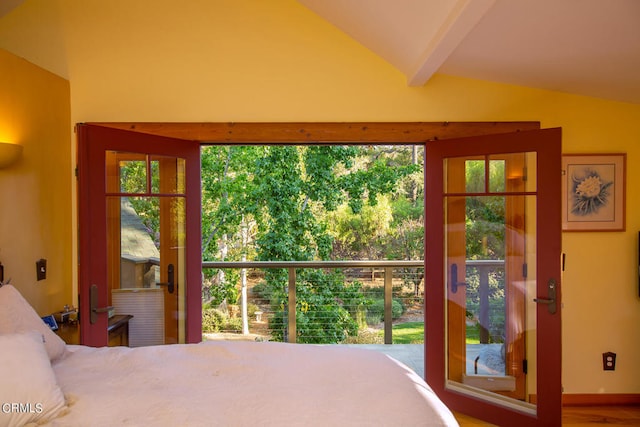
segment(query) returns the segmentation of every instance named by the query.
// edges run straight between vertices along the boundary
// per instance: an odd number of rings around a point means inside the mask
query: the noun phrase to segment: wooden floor
[[[640,406],[571,406],[563,408],[562,426],[587,427],[602,425],[603,426],[640,426]],[[461,427],[492,426],[492,425],[456,412],[455,415]]]

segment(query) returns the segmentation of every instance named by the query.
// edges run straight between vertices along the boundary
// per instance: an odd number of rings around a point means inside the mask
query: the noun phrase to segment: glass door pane
[[[426,365],[427,380],[441,399],[453,410],[499,425],[535,426],[560,424],[562,391],[561,382],[561,223],[560,219],[561,179],[561,129],[556,128],[428,142],[426,146],[425,186],[426,270]]]
[[[527,412],[535,413],[534,401],[536,394],[535,369],[536,308],[532,300],[536,293],[536,214],[535,176],[528,176],[527,171],[536,169],[536,157],[533,152],[484,156],[457,157],[444,159],[444,217],[446,302],[445,306],[447,354],[446,359],[446,387],[466,395],[482,397]]]
[[[185,303],[183,290],[186,283],[185,253],[186,225],[184,182],[184,159],[110,151],[106,154],[107,186],[106,208],[107,212],[107,280],[110,292],[110,305],[114,306],[113,319],[130,315],[128,344],[132,347],[185,342]]]

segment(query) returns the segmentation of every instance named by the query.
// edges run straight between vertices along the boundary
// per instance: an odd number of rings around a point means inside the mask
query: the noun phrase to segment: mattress
[[[64,356],[51,363],[68,408],[46,425],[55,426],[250,426],[458,426],[452,414],[421,377],[400,362],[380,352],[350,347],[239,341],[210,341],[197,344],[182,344],[133,348],[123,347],[96,348],[68,345]]]

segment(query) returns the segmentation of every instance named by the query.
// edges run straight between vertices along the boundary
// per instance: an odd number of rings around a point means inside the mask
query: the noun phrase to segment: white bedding
[[[52,426],[252,426],[457,426],[454,417],[423,380],[407,367],[389,356],[370,350],[332,346],[232,341],[214,341],[197,344],[129,348],[125,347],[93,348],[68,345],[65,356],[52,363],[58,383],[66,398],[69,409],[48,424]]]

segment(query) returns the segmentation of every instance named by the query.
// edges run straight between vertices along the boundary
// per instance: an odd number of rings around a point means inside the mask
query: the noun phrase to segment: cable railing
[[[506,316],[504,302],[504,260],[466,260],[466,280],[470,283],[475,283],[475,291],[471,293],[471,289],[467,289],[467,309],[476,315],[479,328],[479,344],[486,344],[504,339],[504,320]]]
[[[259,316],[268,318],[270,332],[275,339],[287,342],[333,343],[353,340],[359,332],[369,331],[369,335],[377,335],[371,331],[382,323],[381,342],[391,345],[393,320],[403,314],[409,308],[418,308],[420,317],[424,312],[424,292],[419,290],[424,274],[424,260],[389,260],[367,261],[203,261],[202,269],[236,269],[254,272],[262,270],[262,282],[271,282],[265,297],[273,311],[267,316],[261,311]]]
[[[252,298],[261,301],[260,307],[249,313],[254,325],[263,323],[269,339],[288,342],[323,343],[351,342],[355,343],[392,344],[394,340],[393,324],[402,317],[408,322],[424,322],[424,260],[353,260],[349,261],[206,261],[202,263],[203,270],[240,271],[243,283],[241,292],[246,292],[247,276],[253,281]],[[474,286],[467,286],[467,311],[479,323],[479,342],[483,344],[498,340],[504,325],[499,322],[504,316],[504,260],[466,260],[465,280]],[[410,343],[424,342],[414,340]]]

